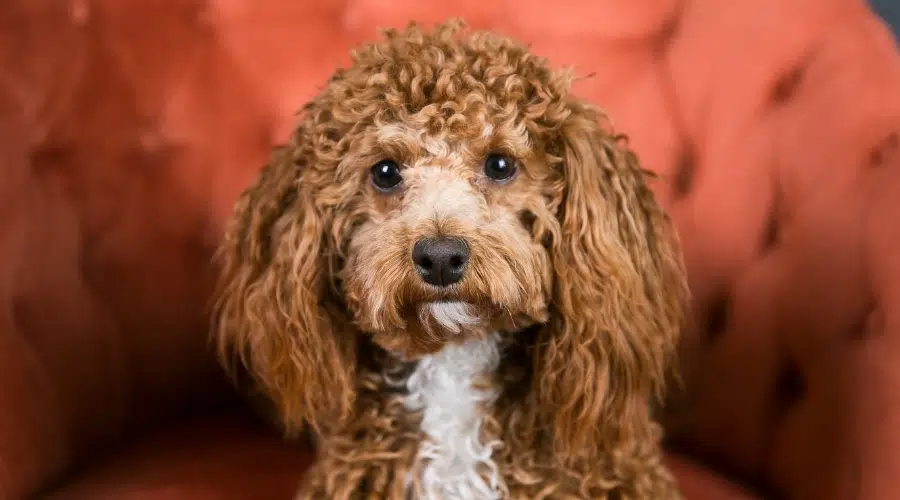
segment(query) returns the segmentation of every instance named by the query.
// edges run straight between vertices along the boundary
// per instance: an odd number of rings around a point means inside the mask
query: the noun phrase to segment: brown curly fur
[[[475,305],[487,330],[504,332],[505,354],[499,371],[483,382],[502,388],[500,399],[489,410],[485,435],[499,438],[504,445],[494,453],[512,498],[679,498],[674,482],[661,463],[660,432],[650,413],[651,402],[662,394],[671,366],[687,293],[681,259],[671,225],[646,184],[644,172],[622,138],[611,131],[603,114],[570,93],[571,74],[552,70],[520,44],[492,33],[470,33],[455,20],[428,31],[413,25],[403,31],[387,30],[383,40],[356,51],[352,67],[336,72],[320,95],[304,107],[289,146],[278,151],[238,202],[222,246],[223,270],[216,331],[223,358],[230,368],[244,367],[273,403],[280,423],[289,435],[308,429],[316,436],[320,458],[305,480],[300,498],[404,498],[403,476],[416,465],[415,450],[423,438],[415,415],[402,408],[403,391],[386,373],[407,370],[412,362],[454,340],[409,315],[409,305],[445,297],[417,284],[406,250],[417,236],[446,232],[463,233],[476,250],[466,278],[453,293]],[[422,158],[467,181],[478,195],[480,227],[449,220],[422,225],[396,222],[402,201],[376,192],[369,186],[368,167],[386,156],[416,166]],[[504,186],[490,186],[474,172],[485,153],[499,150],[517,159],[518,177]],[[409,177],[409,192],[436,180]],[[441,155],[423,145],[426,139],[448,145]]]

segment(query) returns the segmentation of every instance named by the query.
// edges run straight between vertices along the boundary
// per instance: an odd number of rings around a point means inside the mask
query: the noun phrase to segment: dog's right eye
[[[400,172],[400,168],[398,164],[391,160],[382,160],[374,165],[371,169],[371,176],[373,185],[379,190],[384,192],[392,190],[400,184],[402,180],[402,176]]]
[[[485,160],[484,167],[485,175],[491,179],[498,182],[504,182],[509,180],[516,172],[516,162],[507,156],[500,154],[489,154]]]

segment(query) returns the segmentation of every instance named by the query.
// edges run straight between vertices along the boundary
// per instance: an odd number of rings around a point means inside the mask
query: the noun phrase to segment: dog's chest
[[[448,346],[438,353],[420,360],[407,381],[408,395],[404,404],[409,410],[422,412],[421,429],[427,437],[418,450],[418,459],[421,466],[413,468],[419,476],[417,480],[426,499],[461,500],[489,499],[500,498],[505,490],[497,466],[492,459],[492,451],[499,443],[486,441],[481,437],[485,412],[498,396],[498,389],[490,386],[477,386],[478,379],[496,370],[500,360],[500,352],[496,334],[484,340],[472,340],[460,345]]]

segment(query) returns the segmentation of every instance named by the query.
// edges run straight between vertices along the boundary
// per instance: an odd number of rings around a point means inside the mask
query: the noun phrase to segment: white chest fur
[[[496,399],[498,390],[490,388],[476,388],[472,384],[480,375],[495,371],[501,358],[496,334],[482,340],[471,340],[460,345],[451,345],[436,354],[421,359],[407,382],[408,395],[405,406],[411,410],[423,410],[421,428],[429,438],[419,446],[419,458],[426,464],[419,479],[426,499],[455,500],[501,499],[506,488],[491,457],[497,442],[482,442],[481,435],[485,409]]]

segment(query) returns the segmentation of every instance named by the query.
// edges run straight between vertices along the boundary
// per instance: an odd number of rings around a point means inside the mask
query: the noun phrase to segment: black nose
[[[424,281],[434,286],[443,287],[459,282],[462,278],[469,258],[469,251],[465,242],[457,238],[425,238],[417,242],[413,249],[412,258],[419,274]]]

